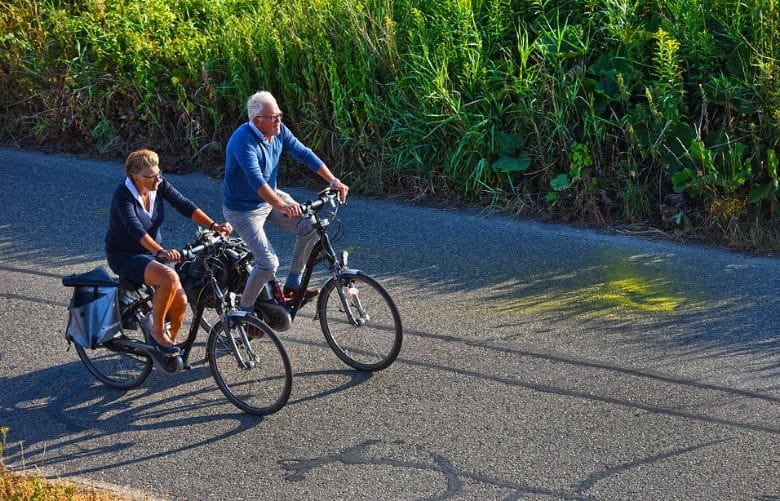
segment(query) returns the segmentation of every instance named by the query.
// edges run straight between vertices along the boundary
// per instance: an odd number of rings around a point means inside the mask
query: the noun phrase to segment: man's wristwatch
[[[329,183],[330,187],[334,187],[336,183],[339,183],[340,181],[338,178],[334,177],[335,178],[331,179]]]

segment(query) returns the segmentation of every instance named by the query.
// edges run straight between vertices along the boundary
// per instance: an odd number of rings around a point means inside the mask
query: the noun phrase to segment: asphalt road
[[[170,379],[155,371],[140,389],[122,393],[94,382],[64,338],[69,290],[60,285],[60,277],[104,264],[102,244],[111,192],[122,179],[121,164],[5,149],[0,151],[0,425],[9,428],[2,459],[12,468],[36,468],[48,475],[121,485],[154,498],[181,499],[780,499],[780,260],[752,257],[715,249],[643,240],[465,211],[421,208],[355,197],[340,212],[345,234],[336,246],[351,250],[351,264],[382,280],[401,309],[406,335],[402,352],[393,367],[371,376],[348,369],[328,348],[310,311],[305,310],[283,337],[294,367],[294,388],[288,406],[263,420],[239,412],[216,388],[207,365]],[[220,216],[221,182],[192,174],[167,177],[211,215]],[[185,245],[194,232],[194,224],[170,213],[164,231],[168,246]],[[292,239],[278,230],[271,235],[286,266]],[[291,190],[301,201],[313,193]],[[203,355],[204,337],[194,351]]]

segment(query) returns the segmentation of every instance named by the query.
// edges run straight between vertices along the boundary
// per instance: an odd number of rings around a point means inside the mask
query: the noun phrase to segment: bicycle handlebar
[[[338,198],[338,190],[328,188],[319,193],[319,198],[315,200],[310,200],[299,205],[299,207],[304,215],[312,215],[320,211],[325,204],[330,203],[335,199],[340,203],[342,202]]]
[[[183,259],[191,259],[204,253],[211,250],[217,243],[226,243],[227,239],[217,232],[212,232],[196,240],[206,240],[193,247],[189,244],[179,251]],[[313,215],[319,212],[326,204],[331,203],[335,200],[339,203],[343,203],[338,198],[339,191],[328,187],[319,193],[319,198],[307,201],[299,205],[300,208],[304,215]],[[232,258],[236,259],[241,256],[227,244],[223,250]]]
[[[217,233],[213,233],[206,236],[206,242],[193,247],[188,246],[180,251],[181,254],[184,259],[191,259],[212,248],[219,242],[223,241],[223,237]]]

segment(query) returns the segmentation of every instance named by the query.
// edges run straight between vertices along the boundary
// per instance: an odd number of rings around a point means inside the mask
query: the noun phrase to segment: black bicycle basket
[[[240,259],[231,258],[226,252],[218,252],[217,254],[194,258],[180,262],[176,268],[189,302],[196,305],[202,300],[205,307],[216,307],[217,298],[210,284],[207,273],[206,266],[211,270],[220,288],[224,291],[241,292],[246,279],[240,269]]]
[[[177,268],[181,283],[190,304],[197,304],[202,294],[211,295],[211,302],[213,302],[213,292],[209,290],[210,288],[201,259],[196,258],[180,262]]]

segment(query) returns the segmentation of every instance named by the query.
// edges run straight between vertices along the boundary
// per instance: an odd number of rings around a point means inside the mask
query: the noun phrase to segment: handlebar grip
[[[186,259],[190,259],[204,250],[205,250],[206,246],[204,245],[200,245],[192,248],[185,248],[181,250],[182,256]]]
[[[181,250],[180,252],[185,259],[190,259],[203,252],[214,245],[216,243],[220,241],[220,237],[216,235],[212,235],[207,238],[207,242],[201,244],[194,247],[187,247]]]

